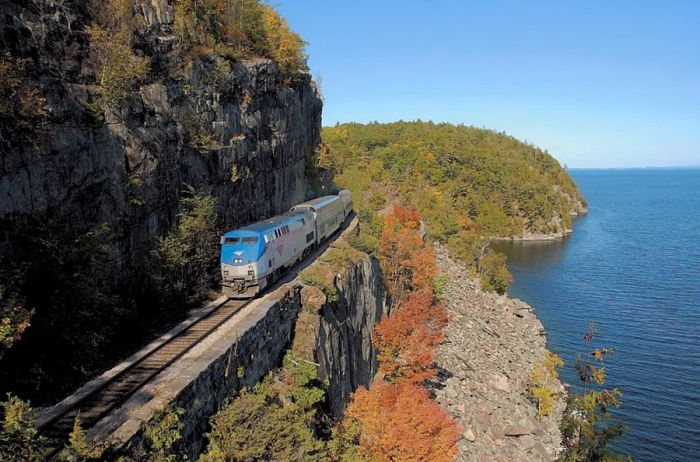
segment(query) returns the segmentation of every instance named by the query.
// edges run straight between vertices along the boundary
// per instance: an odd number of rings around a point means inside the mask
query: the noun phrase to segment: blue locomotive
[[[221,239],[221,265],[222,287],[224,294],[232,298],[249,298],[273,283],[290,267],[307,256],[311,250],[339,229],[352,210],[352,199],[349,191],[343,190],[336,195],[329,195],[296,205],[289,212],[225,233]]]

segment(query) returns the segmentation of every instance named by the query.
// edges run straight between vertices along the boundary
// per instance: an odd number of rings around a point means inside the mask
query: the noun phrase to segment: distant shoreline
[[[568,171],[596,170],[618,170],[623,171],[636,170],[640,171],[669,170],[700,170],[700,165],[689,165],[687,166],[677,166],[659,167],[655,166],[639,167],[564,167]]]

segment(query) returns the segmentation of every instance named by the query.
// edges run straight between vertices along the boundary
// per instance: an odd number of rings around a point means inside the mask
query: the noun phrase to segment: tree
[[[372,343],[376,349],[380,372],[385,375],[385,380],[394,381],[407,381],[413,383],[419,383],[433,376],[435,372],[433,365],[433,352],[443,339],[443,330],[448,321],[448,315],[443,305],[433,303],[433,293],[419,292],[412,292],[408,299],[388,316],[383,318],[375,328],[372,337]]]
[[[196,193],[190,186],[181,200],[181,211],[178,216],[179,220],[177,228],[159,241],[158,254],[165,270],[161,276],[173,289],[186,295],[189,303],[199,300],[204,292],[214,286],[214,276],[218,267],[218,236],[216,205],[215,199],[209,195]]]
[[[90,38],[90,48],[92,56],[97,66],[97,77],[101,101],[105,104],[115,106],[119,105],[129,93],[145,79],[150,67],[150,62],[148,58],[136,55],[132,49],[133,35],[133,0],[92,0],[90,5],[92,14],[96,17],[95,23],[86,29]]]
[[[432,401],[424,388],[410,383],[396,383],[380,382],[374,384],[370,390],[360,387],[347,407],[345,421],[335,429],[332,446],[335,459],[342,461],[357,460],[379,462],[421,462],[425,461],[438,462],[452,461],[457,451],[456,444],[460,430],[457,424],[442,407]]]
[[[407,208],[395,205],[385,219],[384,229],[381,240],[380,255],[384,280],[393,305],[398,305],[408,296],[409,291],[432,291],[432,286],[437,273],[433,249],[426,246],[420,233],[421,218],[415,207]]]
[[[485,290],[490,291],[494,291],[500,294],[504,294],[512,280],[512,276],[508,270],[507,265],[507,259],[505,255],[489,250],[487,250],[479,262],[479,274],[481,287]]]
[[[327,459],[325,443],[315,437],[314,427],[317,407],[325,399],[325,393],[318,378],[315,365],[296,359],[288,352],[284,359],[284,368],[268,376],[251,391],[243,391],[240,396],[230,402],[211,419],[212,431],[208,434],[209,446],[207,452],[200,457],[201,462],[230,462],[254,460],[275,460],[295,462],[309,462]]]
[[[621,406],[622,392],[616,388],[604,388],[606,377],[604,362],[605,357],[613,352],[610,348],[593,348],[593,338],[598,331],[591,321],[588,330],[583,339],[586,346],[586,353],[577,355],[577,369],[584,393],[570,393],[562,427],[562,432],[566,449],[560,460],[567,462],[621,461],[630,460],[631,458],[613,453],[609,447],[610,442],[623,434],[627,427],[624,423],[614,420],[609,409]]]
[[[94,442],[89,439],[86,432],[82,427],[79,416],[75,417],[73,429],[69,435],[69,443],[59,456],[60,460],[72,462],[84,462],[101,460],[107,445]]]
[[[39,436],[34,424],[33,411],[28,402],[23,401],[17,397],[9,395],[6,402],[0,404],[4,416],[0,433],[0,459],[4,462],[26,462],[39,461],[43,459],[43,438]]]
[[[530,374],[531,382],[530,391],[537,401],[538,407],[538,416],[541,420],[553,412],[554,403],[554,399],[556,395],[555,384],[558,379],[557,368],[564,365],[563,360],[555,353],[545,350],[543,359],[535,364]]]

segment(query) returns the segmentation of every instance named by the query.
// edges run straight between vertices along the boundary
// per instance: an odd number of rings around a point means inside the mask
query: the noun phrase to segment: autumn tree
[[[434,304],[432,293],[423,292],[412,292],[408,299],[377,325],[372,336],[372,343],[376,349],[380,372],[384,375],[386,380],[393,381],[405,380],[414,383],[419,383],[433,376],[435,372],[433,365],[433,351],[443,339],[443,329],[446,325],[448,320],[447,310],[440,304]]]
[[[307,69],[307,57],[304,49],[305,43],[298,34],[292,31],[287,22],[273,7],[257,0],[176,0],[174,11],[174,31],[179,38],[189,59],[217,55],[230,59],[270,58],[276,62],[287,84],[291,83],[293,75],[299,71]]]
[[[593,348],[593,340],[598,331],[592,321],[583,339],[586,347],[585,353],[577,355],[577,370],[583,389],[583,393],[570,393],[562,426],[562,432],[566,449],[560,460],[566,462],[621,461],[631,460],[631,458],[614,453],[609,447],[611,441],[623,434],[627,427],[624,423],[614,420],[610,410],[621,406],[622,392],[616,388],[605,388],[606,370],[604,366],[605,358],[613,352],[610,348]]]
[[[393,305],[399,305],[407,296],[410,291],[426,292],[432,290],[432,286],[437,273],[433,248],[426,246],[420,233],[421,220],[419,212],[414,208],[406,208],[395,205],[385,219],[384,229],[381,240],[380,258],[384,280]]]
[[[543,419],[553,411],[556,394],[555,384],[558,379],[558,375],[557,368],[564,365],[563,360],[555,353],[545,350],[544,358],[535,364],[530,374],[531,381],[530,392],[537,401],[538,409],[538,418]]]
[[[456,453],[456,443],[459,431],[458,426],[441,407],[430,399],[428,393],[420,384],[436,374],[433,365],[434,350],[443,339],[443,330],[449,319],[444,307],[436,302],[435,291],[437,270],[434,252],[425,243],[421,234],[421,216],[414,207],[394,206],[386,216],[378,255],[392,304],[390,314],[382,319],[373,332],[372,343],[376,350],[380,373],[370,389],[360,388],[353,397],[342,423],[336,427],[330,447],[335,459],[342,462],[427,461],[452,461]]]
[[[378,382],[369,390],[361,387],[356,393],[354,399],[347,407],[345,421],[335,430],[334,439],[331,445],[336,459],[341,461],[406,462],[446,462],[454,460],[457,450],[456,445],[459,435],[459,426],[444,409],[430,399],[427,391],[422,387],[408,383],[399,384],[384,382]]]

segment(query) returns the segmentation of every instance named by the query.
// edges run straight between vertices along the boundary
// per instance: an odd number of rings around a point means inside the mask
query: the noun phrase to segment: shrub
[[[380,246],[380,261],[382,265],[382,276],[393,305],[401,303],[410,291],[432,291],[433,281],[437,274],[433,249],[425,245],[419,230],[421,221],[419,212],[414,208],[405,208],[395,205],[392,210],[385,218],[385,224]]]
[[[14,343],[18,341],[24,331],[29,327],[34,311],[30,309],[25,308],[21,302],[20,297],[1,286],[0,287],[0,360],[6,351],[12,347]],[[12,283],[15,281],[7,281]]]
[[[0,460],[7,462],[30,462],[43,460],[43,438],[39,436],[34,424],[33,411],[29,404],[14,396],[8,395],[7,400],[1,404],[3,416],[2,426],[0,430]]]
[[[555,383],[558,378],[557,368],[565,365],[562,359],[555,353],[545,350],[545,354],[543,359],[535,364],[530,374],[531,381],[530,392],[537,401],[538,407],[538,417],[542,420],[553,411],[556,394]]]
[[[77,416],[74,422],[73,430],[70,432],[68,445],[59,455],[60,460],[72,462],[96,461],[101,460],[105,449],[104,444],[98,444],[88,439],[85,430],[82,428],[79,416]]]
[[[505,255],[490,250],[480,259],[479,272],[480,282],[483,289],[489,291],[494,291],[500,294],[504,294],[512,281],[512,277],[507,268],[507,259]]]
[[[376,349],[380,372],[385,375],[385,380],[394,381],[408,381],[414,383],[420,383],[435,375],[433,364],[433,351],[441,342],[443,338],[442,332],[448,321],[448,313],[441,304],[433,304],[432,293],[420,292],[414,292],[401,305],[377,324],[372,336],[372,343]]]
[[[27,75],[26,60],[18,59],[5,52],[0,55],[0,153],[7,151],[11,147],[26,144],[33,147],[37,146],[40,137],[45,131],[48,113],[45,99],[42,95],[39,87],[32,83]]]
[[[315,437],[314,426],[317,405],[326,397],[323,386],[318,379],[315,365],[296,359],[288,352],[285,357],[283,369],[271,374],[251,391],[243,391],[240,396],[226,404],[211,420],[212,431],[208,434],[209,442],[208,450],[199,458],[203,462],[258,460],[310,461],[327,460],[325,443]]]
[[[150,59],[136,55],[132,47],[133,37],[132,12],[133,2],[129,0],[109,0],[103,1],[91,0],[91,11],[95,18],[95,23],[86,29],[90,38],[90,49],[97,68],[100,98],[103,104],[111,106],[117,106],[141,83],[145,80],[150,68]]]
[[[167,408],[158,412],[154,417],[152,422],[144,426],[144,433],[147,443],[147,447],[146,454],[137,454],[139,460],[146,460],[150,462],[174,462],[183,459],[181,455],[182,451],[178,444],[182,439],[181,431],[185,427],[181,419],[184,414],[184,409],[180,408]]]
[[[432,401],[424,388],[411,384],[395,384],[384,382],[374,383],[370,390],[360,387],[347,407],[345,420],[334,431],[331,447],[336,458],[341,461],[404,462],[452,462],[457,452],[456,443],[459,437],[459,426],[440,405]]]

